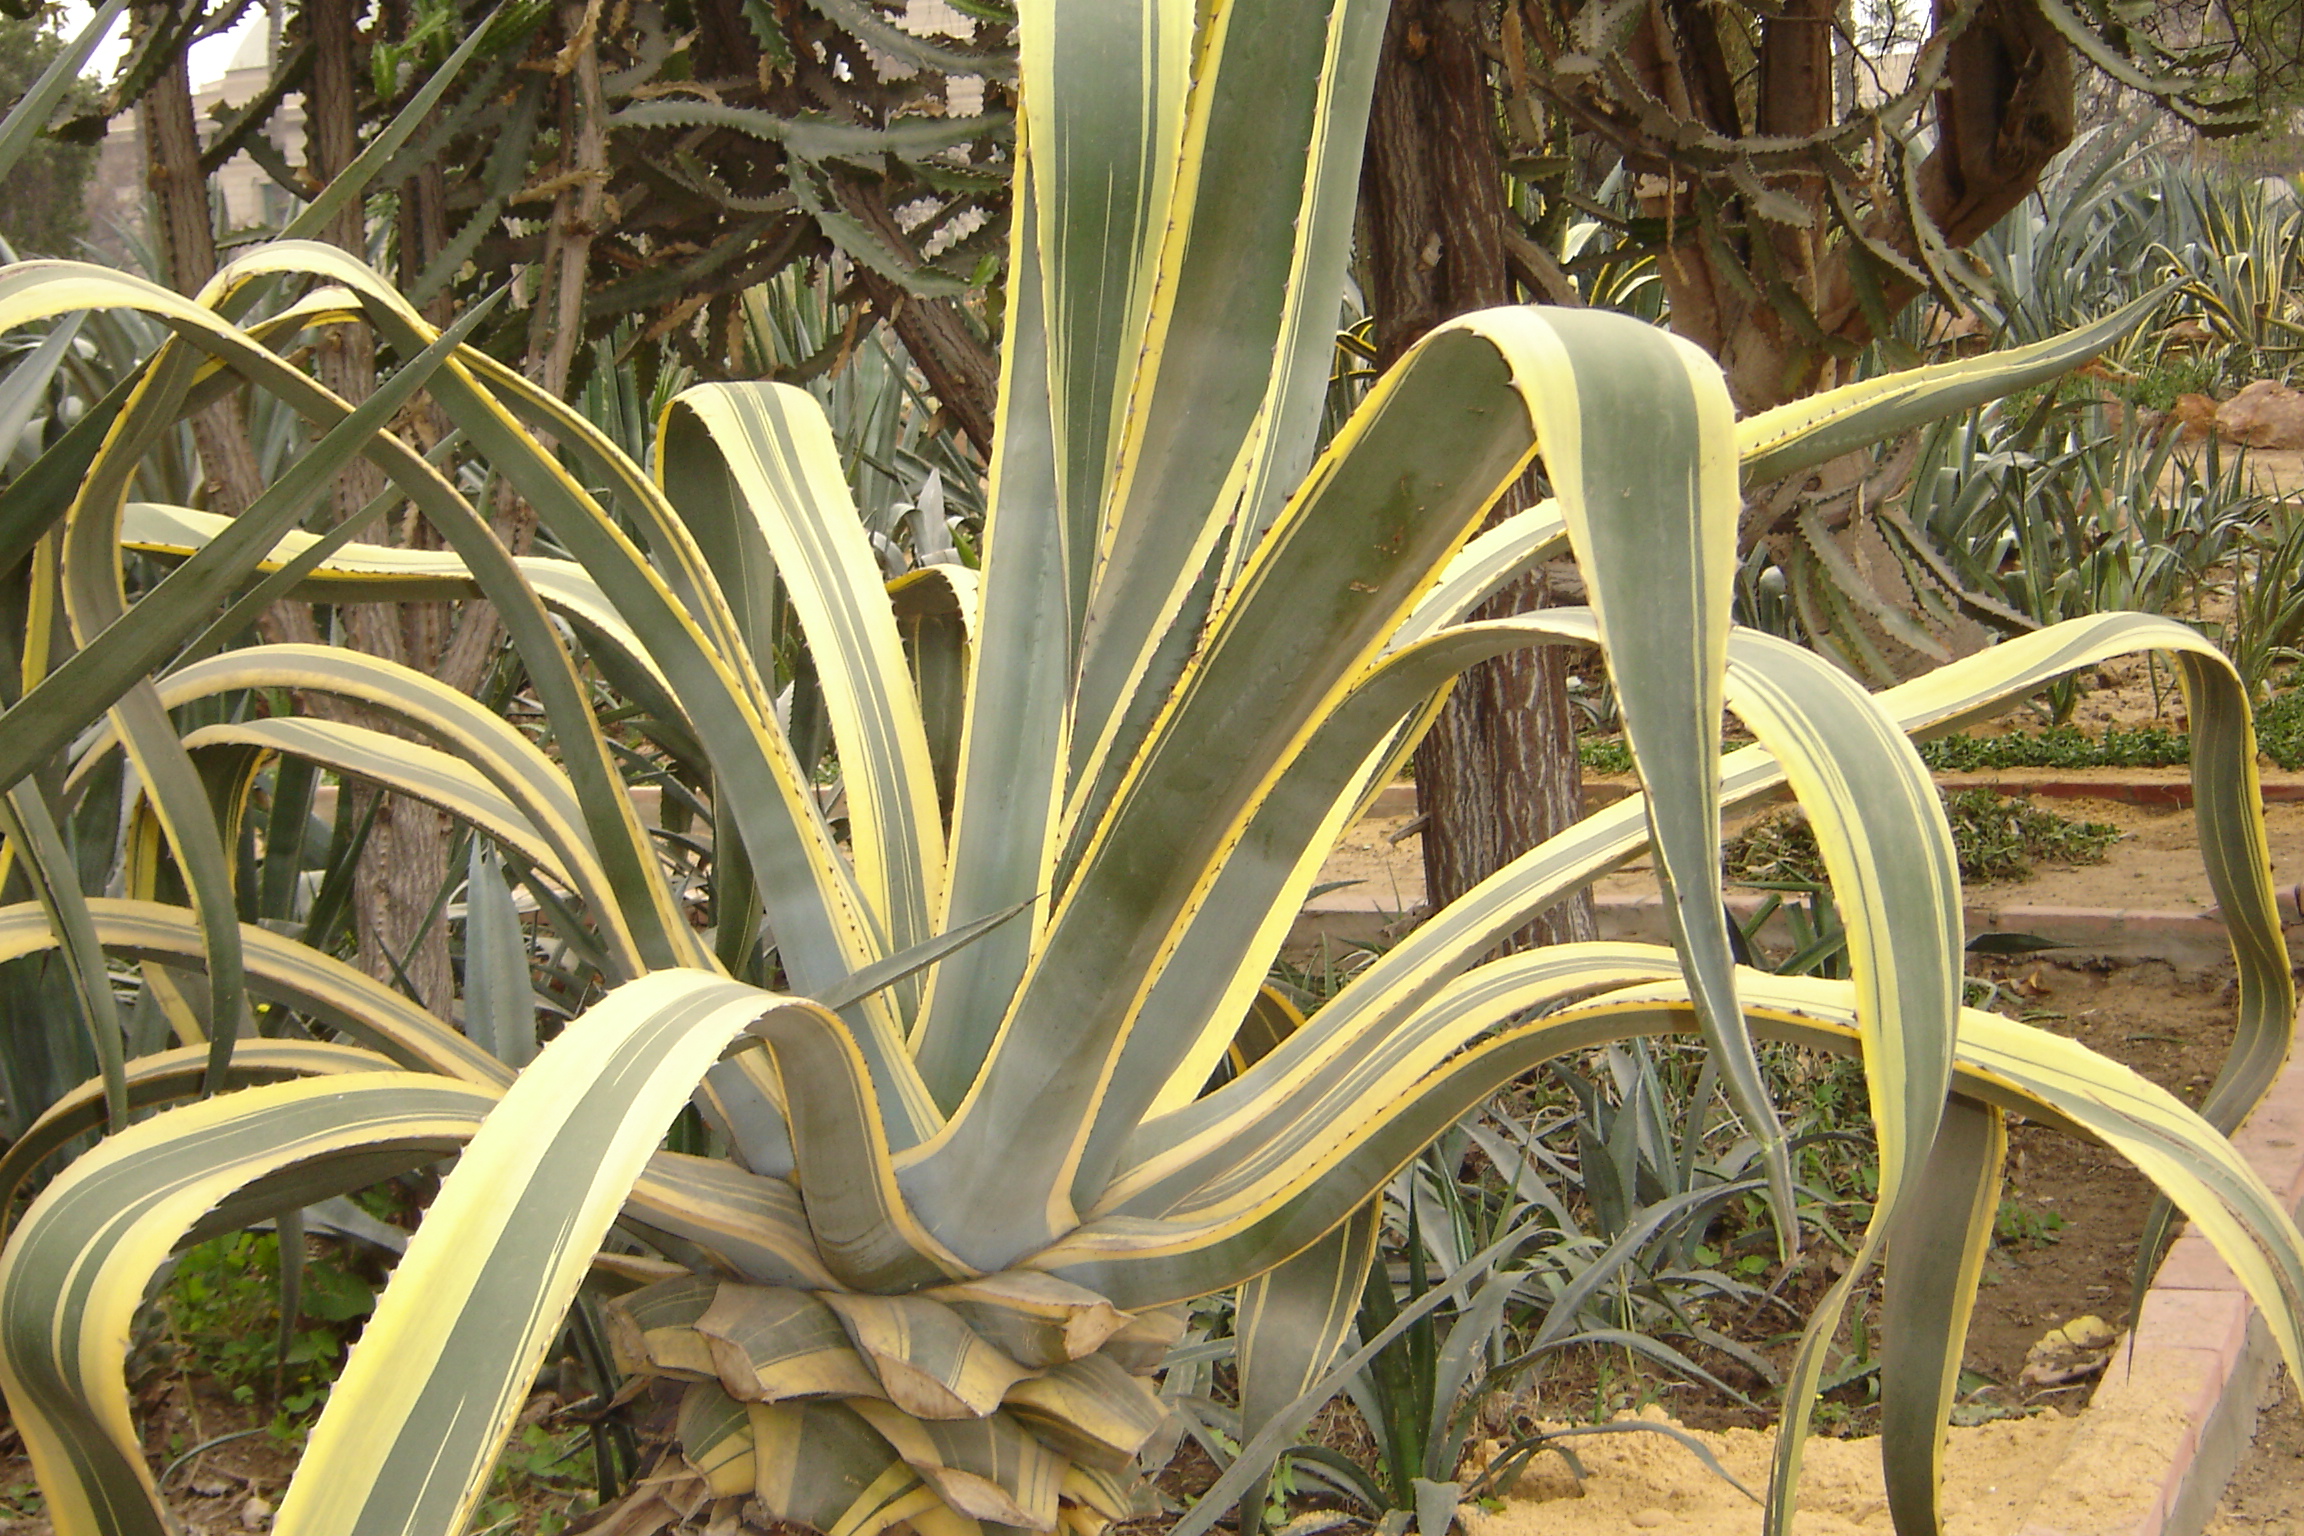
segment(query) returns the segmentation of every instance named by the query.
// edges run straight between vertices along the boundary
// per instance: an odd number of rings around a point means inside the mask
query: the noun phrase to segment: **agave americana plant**
[[[884,585],[817,406],[790,387],[704,386],[667,407],[651,477],[561,403],[424,319],[371,271],[331,248],[285,240],[248,250],[193,299],[70,262],[0,271],[0,331],[83,310],[141,310],[173,336],[0,496],[0,547],[34,594],[20,691],[0,721],[7,854],[38,898],[0,911],[0,957],[61,952],[104,1069],[0,1158],[8,1188],[84,1133],[107,1129],[18,1219],[0,1265],[0,1383],[64,1536],[166,1531],[122,1378],[131,1315],[172,1247],[454,1158],[314,1430],[276,1520],[291,1535],[461,1532],[564,1313],[597,1273],[624,1363],[679,1392],[678,1457],[620,1511],[635,1531],[738,1497],[838,1536],[1097,1530],[1141,1507],[1136,1460],[1164,1416],[1150,1382],[1187,1300],[1235,1286],[1246,1454],[1189,1520],[1203,1530],[1327,1391],[1415,1320],[1410,1309],[1340,1363],[1385,1180],[1497,1085],[1551,1057],[1657,1032],[1700,1031],[1792,1235],[1785,1143],[1755,1067],[1755,1036],[1863,1054],[1881,1163],[1875,1218],[1791,1372],[1769,1519],[1787,1529],[1805,1419],[1840,1306],[1888,1246],[1887,1459],[1898,1531],[1935,1530],[1937,1460],[2012,1111],[2106,1141],[2144,1167],[2230,1258],[2299,1364],[2304,1242],[2222,1137],[2285,1055],[2292,998],[2269,887],[2245,700],[2215,652],[2177,623],[2109,614],[2028,636],[1876,697],[1800,649],[1730,627],[1740,475],[1767,479],[2072,366],[2134,316],[2019,352],[1871,382],[1738,423],[1708,358],[1624,316],[1515,307],[1460,318],[1425,338],[1314,457],[1384,7],[1379,0],[1026,0],[1000,419],[981,572],[942,563]],[[2202,1114],[2074,1043],[1960,1006],[1960,902],[1947,831],[1907,733],[1950,728],[2071,668],[2142,647],[2174,654],[2191,693],[2203,844],[2241,966],[2239,1044]],[[1458,670],[1512,646],[1603,644],[1646,789],[1526,855],[1426,922],[1251,1066],[1204,1092],[1245,1021],[1293,1027],[1262,979],[1329,846],[1406,752]],[[605,992],[539,1050],[527,977],[474,936],[457,1030],[329,955],[239,917],[265,763],[299,763],[446,807],[517,868]],[[1852,981],[1776,978],[1735,970],[1720,907],[1719,815],[1790,784],[1816,828],[1848,929]],[[428,677],[341,649],[236,643],[266,602],[477,597],[496,604],[553,749]],[[219,390],[267,393],[309,424],[311,447],[236,521],[130,499],[141,454]],[[604,678],[693,766],[712,817],[710,929],[680,903],[592,705]],[[1496,940],[1606,869],[1652,849],[1669,895],[1674,945],[1581,944],[1483,961]],[[804,628],[845,783],[840,836],[780,715],[771,654],[780,603]],[[413,553],[295,527],[355,453],[390,478],[368,518],[413,508],[449,547]],[[1463,615],[1529,561],[1567,548],[1581,560],[1593,607],[1479,624]],[[124,1061],[109,963],[184,976],[176,1048]],[[355,405],[299,366],[318,333],[367,324],[398,370]],[[117,859],[85,886],[62,831],[125,753]],[[483,468],[535,506],[548,555],[515,558],[488,531]],[[427,459],[391,428],[421,388],[458,431]],[[1553,498],[1475,538],[1485,510],[1535,465]],[[693,1102],[725,1157],[658,1150]],[[129,602],[124,549],[181,560]],[[1760,744],[1716,757],[1724,700]]]

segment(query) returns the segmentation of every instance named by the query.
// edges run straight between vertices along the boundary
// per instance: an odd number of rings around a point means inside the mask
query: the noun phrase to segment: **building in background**
[[[301,96],[291,94],[271,117],[255,154],[242,150],[225,163],[210,182],[220,237],[227,242],[234,233],[280,226],[298,202],[279,179],[299,172],[306,159],[304,110]],[[87,193],[89,239],[105,259],[139,270],[146,266],[146,166],[136,117],[132,111],[115,118],[110,125]],[[204,144],[211,142],[234,112],[262,94],[270,79],[271,29],[259,21],[248,28],[224,75],[195,89],[194,111]]]

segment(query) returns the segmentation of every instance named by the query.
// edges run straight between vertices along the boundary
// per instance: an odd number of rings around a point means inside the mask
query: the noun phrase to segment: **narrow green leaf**
[[[10,789],[0,805],[0,831],[13,846],[47,921],[56,933],[81,1004],[81,1021],[100,1067],[107,1128],[114,1133],[126,1127],[128,1107],[123,1046],[124,1033],[100,940],[80,886],[77,868],[58,828],[44,788],[29,780]]]
[[[55,110],[128,6],[127,0],[104,0],[0,123],[0,180],[7,177],[38,134],[45,130]],[[13,439],[0,439],[2,445]]]
[[[536,1008],[525,932],[493,846],[485,838],[473,837],[469,854],[465,897],[464,964],[464,1020],[465,1032],[516,1071],[536,1057]]]

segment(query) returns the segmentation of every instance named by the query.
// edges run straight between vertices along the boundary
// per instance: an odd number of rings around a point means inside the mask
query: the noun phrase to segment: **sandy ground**
[[[2251,489],[2278,496],[2304,488],[2304,451],[2288,449],[2246,449]],[[2235,451],[2229,444],[2222,450],[2228,455]]]
[[[1580,1486],[1557,1458],[1545,1458],[1498,1514],[1465,1511],[1470,1536],[1754,1536],[1761,1530],[1761,1507],[1708,1470],[1685,1447],[1661,1434],[1633,1433],[1583,1437],[1569,1443],[1587,1473]],[[1945,1536],[2000,1536],[2014,1529],[2039,1493],[2076,1423],[2053,1412],[1952,1430],[1946,1456],[1943,1506]],[[1876,1439],[1814,1439],[1807,1445],[1794,1529],[1798,1536],[1887,1536],[1890,1527]],[[1756,1492],[1765,1488],[1775,1435],[1767,1430],[1730,1430],[1701,1437],[1727,1471]]]

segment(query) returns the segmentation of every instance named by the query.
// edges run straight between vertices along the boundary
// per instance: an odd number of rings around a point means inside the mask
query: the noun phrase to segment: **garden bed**
[[[2051,1327],[2092,1312],[2125,1329],[2130,1276],[2151,1188],[2126,1162],[2092,1145],[2021,1124],[2013,1129],[2003,1236],[1989,1260],[1964,1363],[1976,1380],[2001,1384],[1970,1396],[1967,1416],[2023,1415],[1956,1430],[1948,1464],[1948,1532],[2197,1532],[2246,1444],[2271,1355],[2260,1325],[2250,1335],[2245,1302],[2196,1238],[2185,1242],[2147,1303],[2136,1372],[2104,1389],[2102,1408],[2079,1414],[2099,1383],[2016,1388],[2029,1348]],[[2152,787],[2185,784],[2181,770],[2091,772],[2054,806],[2067,817],[2118,824],[2124,834],[2101,863],[2040,867],[2030,879],[1969,886],[1969,931],[1995,926],[2069,938],[2078,948],[2036,960],[1976,959],[1970,972],[2000,985],[1995,1005],[2125,1063],[2196,1104],[2230,1041],[2232,996],[2223,933],[2198,862],[2195,824],[2182,796]],[[1613,1437],[1578,1450],[1595,1476],[1584,1499],[1523,1502],[1477,1524],[1479,1536],[1511,1536],[1520,1529],[1572,1532],[1757,1530],[1758,1510],[1660,1436]],[[1360,882],[1320,898],[1297,934],[1334,952],[1358,929],[1400,922],[1423,898],[1413,807],[1396,796],[1352,832],[1322,878]],[[1874,1443],[1849,1439],[1811,1456],[1800,1530],[1825,1535],[1887,1528]],[[1669,1399],[1683,1418],[1717,1436],[1720,1459],[1765,1479],[1767,1436],[1757,1415],[1683,1395]],[[1665,938],[1652,872],[1635,865],[1599,884],[1603,936]],[[2282,794],[2266,810],[2275,879],[2285,894],[2304,876],[2304,806]],[[2293,1145],[2276,1104],[2239,1138],[2278,1188],[2294,1182]],[[2016,789],[2027,776],[2003,772],[1959,777]],[[2304,1100],[2304,1079],[2290,1077],[2279,1092]],[[2087,1517],[2072,1525],[2048,1517],[2054,1506]],[[2072,1461],[2051,1472],[2068,1439]],[[1569,1407],[1547,1392],[1546,1411]]]
[[[2002,1385],[1970,1392],[1968,1415],[1988,1421],[1956,1430],[1949,1462],[1948,1531],[2000,1534],[2048,1485],[2055,1457],[2089,1420],[2077,1414],[2095,1384],[2015,1389],[2028,1349],[2047,1329],[2086,1312],[2122,1325],[2138,1231],[2151,1193],[2129,1165],[2101,1149],[2020,1124],[2013,1133],[2005,1230],[1988,1263],[1965,1364],[1977,1376]],[[2228,970],[2138,957],[2172,933],[2177,918],[2211,941],[2220,933],[2197,871],[2192,817],[2176,806],[2105,799],[2059,805],[2068,815],[2118,823],[2126,834],[2103,864],[2043,869],[2031,879],[1971,890],[1972,929],[1981,916],[2016,909],[2152,908],[2168,916],[2153,923],[2115,925],[2105,931],[2124,941],[2082,962],[1979,960],[1973,971],[1999,984],[2008,1009],[2132,1066],[2194,1102],[2220,1061],[2231,1027]],[[1530,1484],[1556,1497],[1475,1521],[1474,1536],[1516,1536],[1518,1530],[1617,1532],[1756,1530],[1757,1509],[1659,1436],[1613,1436],[1577,1448],[1593,1480],[1572,1503],[1556,1458]],[[171,1501],[189,1523],[217,1535],[264,1528],[292,1463],[286,1446],[261,1431],[188,1462],[170,1486]],[[1422,900],[1412,801],[1396,792],[1354,830],[1327,875],[1361,884],[1323,897],[1307,918],[1316,925],[1333,920],[1340,900],[1358,903],[1343,914],[1412,912]],[[1804,1479],[1801,1531],[1822,1536],[1885,1530],[1875,1447],[1863,1439],[1820,1439]],[[164,1373],[147,1381],[141,1404],[156,1469],[205,1438],[254,1425],[260,1416],[218,1394],[214,1382]],[[534,1463],[543,1480],[505,1489],[498,1517],[519,1509],[523,1530],[551,1504],[567,1506],[548,1486],[587,1459],[574,1441],[563,1447],[552,1435],[572,1427],[551,1414],[560,1406],[539,1393],[527,1417],[536,1427],[514,1459]],[[1716,1440],[1721,1460],[1757,1489],[1765,1480],[1767,1434],[1762,1415],[1675,1388],[1662,1400]],[[2304,877],[2304,803],[2270,807],[2273,860],[2284,886]],[[1624,924],[1653,926],[1653,876],[1634,867],[1602,883],[1602,897]],[[1591,1413],[1586,1386],[1567,1371],[1540,1393],[1543,1414]],[[29,1470],[13,1440],[0,1442],[0,1494],[25,1493]],[[2167,1468],[2147,1457],[2123,1456],[2164,1508]],[[1861,1391],[1840,1393],[1838,1422],[1865,1428]],[[37,1536],[47,1528],[37,1516],[0,1523],[3,1536]],[[565,1447],[578,1451],[574,1464],[543,1467]]]
[[[2230,1274],[2195,1235],[2177,1243],[2145,1301],[2140,1327],[2123,1332],[2099,1379],[2037,1389],[1970,1391],[1947,1445],[1944,1506],[1948,1536],[2236,1536],[2294,1513],[2299,1432],[2292,1394],[2252,1453],[2248,1443],[2276,1357]],[[2149,1193],[2139,1175],[2093,1147],[2020,1124],[2012,1134],[2009,1197],[2018,1213],[1989,1258],[1964,1365],[1977,1376],[2015,1383],[2028,1346],[2048,1328],[2087,1312],[2123,1322],[2128,1271]],[[1472,1536],[1630,1536],[1634,1533],[1758,1532],[1759,1508],[1662,1436],[1635,1435],[1575,1442],[1586,1476],[1580,1484],[1552,1461],[1497,1512],[1470,1514]],[[2215,976],[2174,977],[2155,963],[2099,969],[2046,969],[2034,1020],[2120,1058],[2181,1096],[2194,1100],[2227,1031]],[[1888,1528],[1876,1439],[1812,1440],[1798,1502],[1800,1536],[1859,1536]],[[2304,1068],[2290,1068],[2234,1141],[2293,1209],[2304,1189]],[[1766,1479],[1772,1432],[1734,1426],[1697,1430],[1723,1467],[1756,1490]],[[2236,1465],[2244,1469],[2215,1524],[2207,1524]]]

